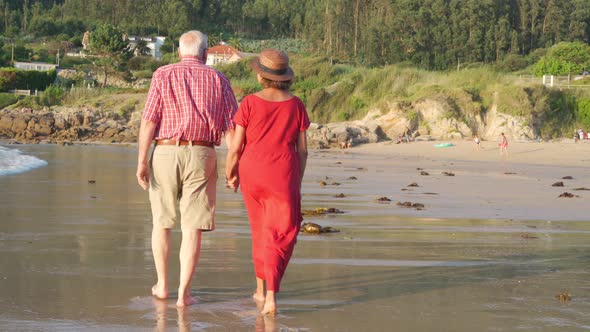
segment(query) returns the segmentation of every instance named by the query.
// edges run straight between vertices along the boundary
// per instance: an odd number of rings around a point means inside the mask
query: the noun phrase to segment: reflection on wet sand
[[[191,331],[191,327],[190,308],[184,307],[178,307],[172,306],[167,302],[169,301],[152,298],[156,314],[156,322],[155,331],[160,332],[166,332],[169,327],[171,326],[167,326],[167,319],[168,311],[172,312],[175,309],[177,320],[176,319],[178,330],[180,332],[186,332]]]
[[[179,332],[185,332],[197,330],[204,330],[208,328],[214,328],[216,324],[200,323],[192,320],[192,316],[200,312],[214,311],[216,315],[221,313],[213,308],[201,307],[198,305],[190,307],[176,307],[172,301],[151,298],[154,310],[155,324],[154,330],[158,332],[165,332],[177,327]],[[257,332],[269,332],[276,331],[276,317],[259,314],[263,307],[263,303],[257,302],[251,306],[256,306],[256,310],[242,310],[233,313],[243,319],[254,318],[254,330]]]

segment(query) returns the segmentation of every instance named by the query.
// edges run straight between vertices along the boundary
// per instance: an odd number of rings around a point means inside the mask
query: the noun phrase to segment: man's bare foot
[[[177,302],[177,307],[184,307],[193,305],[197,303],[197,300],[194,298],[190,296],[190,292],[186,292],[183,296],[183,294],[179,292],[179,296]]]
[[[253,294],[252,297],[255,301],[259,302],[263,302],[265,301],[265,297],[264,294],[262,294],[257,292]]]
[[[152,294],[155,298],[160,299],[167,299],[168,297],[168,289],[167,291],[166,287],[160,287],[159,284],[155,284],[152,288]]]
[[[276,304],[274,303],[267,303],[269,302],[265,303],[263,310],[261,312],[262,315],[276,316]]]

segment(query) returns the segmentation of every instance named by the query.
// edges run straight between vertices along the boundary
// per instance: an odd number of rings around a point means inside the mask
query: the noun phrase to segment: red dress
[[[256,276],[266,281],[267,289],[279,293],[280,283],[293,251],[301,221],[300,167],[296,147],[298,135],[309,127],[309,119],[302,101],[296,97],[280,102],[268,101],[254,95],[249,95],[243,99],[234,118],[235,123],[245,128],[245,144],[239,163],[239,173],[241,189],[252,231],[252,253]]]

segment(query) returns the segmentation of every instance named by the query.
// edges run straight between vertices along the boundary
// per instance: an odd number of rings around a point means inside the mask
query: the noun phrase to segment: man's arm
[[[139,185],[145,190],[149,189],[150,169],[148,162],[148,155],[150,147],[157,125],[156,123],[149,120],[143,119],[141,123],[138,140],[139,151],[138,152],[138,163],[136,175]]]

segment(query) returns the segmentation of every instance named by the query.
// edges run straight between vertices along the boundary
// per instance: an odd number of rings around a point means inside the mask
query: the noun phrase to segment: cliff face
[[[529,125],[525,118],[501,113],[497,111],[497,105],[493,104],[491,108],[485,112],[468,114],[464,112],[458,112],[445,100],[427,98],[410,105],[401,105],[395,102],[387,104],[380,109],[372,109],[362,120],[314,126],[310,128],[310,140],[313,147],[338,147],[342,142],[351,141],[353,145],[384,140],[395,140],[409,128],[416,135],[420,135],[423,139],[448,140],[469,138],[476,135],[485,140],[496,140],[502,131],[512,140],[530,140],[538,138],[535,129]]]

